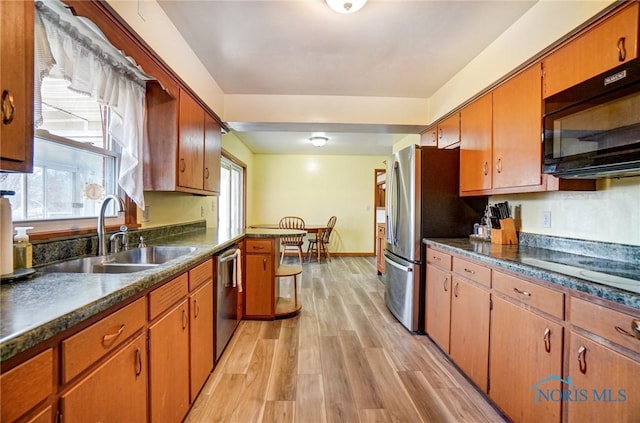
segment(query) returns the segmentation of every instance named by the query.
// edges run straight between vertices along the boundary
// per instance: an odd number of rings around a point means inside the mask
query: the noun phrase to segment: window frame
[[[241,197],[242,201],[241,214],[241,219],[240,228],[245,228],[247,219],[246,213],[247,185],[247,165],[239,159],[228,152],[222,148],[221,155],[223,160],[225,159],[229,161],[233,164],[238,167],[242,170],[242,178]],[[220,228],[220,224],[219,217],[220,213],[219,204],[218,200],[218,215],[216,221],[217,227]],[[221,159],[220,172],[223,166]]]

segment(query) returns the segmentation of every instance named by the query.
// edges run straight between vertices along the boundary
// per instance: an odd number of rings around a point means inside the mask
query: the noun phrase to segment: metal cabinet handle
[[[108,346],[118,337],[122,334],[125,328],[125,324],[121,324],[120,328],[114,333],[103,336],[102,341],[103,345]]]
[[[550,328],[546,328],[546,329],[543,337],[544,341],[545,350],[548,354],[551,350],[550,338],[551,332]]]
[[[199,315],[200,309],[199,304],[197,299],[194,299],[194,318],[197,318]]]
[[[448,290],[448,277],[445,277],[443,287],[445,292],[449,291]]]
[[[484,176],[488,176],[489,166],[487,161],[485,161],[483,165],[483,172]]]
[[[577,359],[579,363],[579,368],[581,373],[586,374],[587,368],[586,355],[587,349],[585,346],[581,346],[578,350],[578,354]]]
[[[496,169],[498,173],[501,173],[502,169],[502,164],[501,159],[502,158],[498,159],[496,166]]]
[[[432,132],[433,142],[435,144],[437,144],[437,135],[436,131],[434,131]]]
[[[464,271],[473,275],[475,275],[476,272],[472,269],[464,268]]]
[[[182,328],[183,330],[187,328],[188,324],[188,318],[186,310],[183,309],[182,312]]]
[[[252,246],[252,249],[255,250],[262,250],[266,247],[262,246]]]
[[[266,271],[267,260],[265,259],[263,259],[263,270]]]
[[[454,284],[454,288],[453,293],[454,291],[454,295],[457,299],[458,295],[458,287],[459,283],[457,281],[455,285]]]
[[[432,256],[432,259],[436,261],[441,261],[441,257],[437,256],[433,255],[435,256]]]
[[[208,168],[209,167],[205,168],[205,179],[209,179],[210,173]]]
[[[15,115],[15,107],[13,97],[11,93],[7,90],[3,90],[1,102],[2,116],[2,120],[3,124],[11,124],[14,119]]]
[[[626,38],[624,37],[620,37],[617,44],[618,54],[618,59],[621,63],[622,62],[626,60],[626,45],[625,47]]]
[[[439,139],[442,139],[443,137],[443,132],[442,128],[440,128],[438,129],[439,135]]]
[[[135,352],[135,376],[137,377],[141,375],[142,371],[142,356],[141,352],[139,348],[137,348]]]
[[[531,297],[532,294],[531,293],[527,291],[523,291],[519,289],[514,287],[513,289],[516,293],[524,296]]]
[[[180,172],[185,172],[186,168],[186,161],[184,159],[180,159]]]
[[[614,326],[615,330],[622,334],[623,335],[640,339],[640,319],[635,319],[631,321],[631,332],[628,331],[619,326]]]

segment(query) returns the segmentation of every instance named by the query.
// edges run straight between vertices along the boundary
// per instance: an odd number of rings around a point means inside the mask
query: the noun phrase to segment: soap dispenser
[[[15,242],[14,247],[14,269],[28,269],[32,267],[32,246],[29,241],[29,237],[26,231],[34,228],[32,227],[14,227],[17,233],[14,238]]]
[[[7,196],[16,194],[14,191],[1,190],[0,193],[0,275],[11,275],[13,271],[14,260],[13,255],[12,241],[13,235],[11,211],[11,204]]]

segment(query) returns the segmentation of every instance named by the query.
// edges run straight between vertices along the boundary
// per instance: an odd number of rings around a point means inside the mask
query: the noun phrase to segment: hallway
[[[499,422],[504,420],[454,367],[426,336],[412,335],[401,326],[386,309],[383,300],[383,284],[377,280],[374,258],[338,258],[329,262],[305,264],[300,284],[300,296],[303,306],[301,313],[292,319],[269,321],[243,321],[185,421],[190,422],[310,422]]]

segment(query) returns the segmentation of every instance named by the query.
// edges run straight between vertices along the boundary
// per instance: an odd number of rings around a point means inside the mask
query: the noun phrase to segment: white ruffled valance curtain
[[[41,93],[40,89],[43,77],[47,76],[64,79],[70,82],[69,88],[80,93],[87,94],[102,104],[110,107],[113,113],[110,125],[108,129],[109,133],[122,148],[119,176],[119,185],[141,209],[145,209],[143,190],[143,147],[146,134],[146,120],[145,103],[146,81],[154,79],[140,70],[132,59],[127,57],[113,46],[93,23],[85,18],[74,16],[66,6],[57,0],[42,0],[35,3],[36,12],[35,45],[35,101],[34,116],[36,128],[42,124]]]

